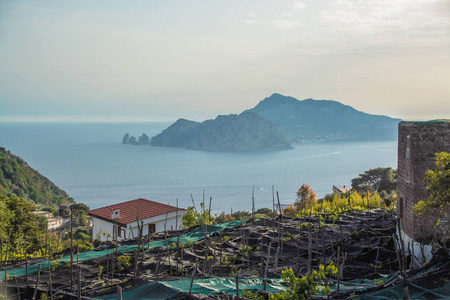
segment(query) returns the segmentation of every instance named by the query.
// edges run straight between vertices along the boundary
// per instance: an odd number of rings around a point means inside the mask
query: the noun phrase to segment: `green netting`
[[[340,282],[339,289],[340,293],[366,292],[360,295],[355,296],[351,299],[403,299],[403,290],[401,284],[397,284],[391,287],[382,287],[378,284],[381,280],[384,282],[388,282],[399,274],[396,272],[375,280],[362,279]],[[185,280],[167,281],[150,281],[139,284],[123,291],[123,298],[136,300],[147,299],[161,299],[170,298],[182,292],[188,292],[190,285],[190,279]],[[408,283],[410,295],[410,299],[450,299],[450,283],[438,280],[428,280],[423,278]],[[224,292],[231,294],[236,293],[236,282],[234,278],[211,278],[209,279],[196,279],[193,284],[192,293],[197,294],[209,295]],[[244,279],[239,279],[239,288],[241,291],[246,290],[254,291],[263,289],[263,279],[257,278]],[[286,289],[286,287],[281,279],[268,279],[266,290],[271,293],[275,293]],[[328,283],[332,292],[337,291],[337,281],[331,279]],[[117,299],[118,295],[115,293],[99,297],[96,299]],[[375,291],[365,291],[370,289]]]
[[[166,247],[173,243],[177,243],[177,239],[180,243],[196,242],[205,238],[205,233],[212,234],[241,224],[247,221],[244,220],[242,221],[234,221],[203,227],[199,227],[189,232],[184,234],[178,239],[178,237],[173,237],[166,240],[162,240],[145,243],[144,248],[149,249],[156,247]],[[108,255],[116,250],[116,249],[107,249],[99,251],[90,251],[78,254],[78,261],[84,261]],[[18,276],[26,276],[26,267],[13,269],[6,270],[10,278]],[[135,251],[138,246],[136,245],[125,245],[117,248],[118,252],[127,253]],[[28,266],[28,275],[38,274],[39,263]],[[59,268],[65,264],[65,263],[70,262],[70,255],[57,259]],[[49,262],[52,267],[52,262],[45,261],[41,263],[41,270],[48,270]],[[4,272],[0,272],[0,280],[4,280]],[[76,260],[76,256],[74,256],[74,260]]]
[[[398,275],[398,271],[387,275],[383,275],[375,280],[363,279],[358,279],[347,281],[339,281],[339,292],[354,292],[363,291],[374,288],[374,287],[378,287],[381,282],[385,283],[388,282]],[[336,280],[329,280],[328,284],[332,292],[336,291],[338,284]]]
[[[170,298],[182,292],[189,292],[190,284],[190,279],[185,280],[167,281],[149,281],[132,287],[123,291],[122,295],[124,299],[131,299],[135,300],[146,299],[161,299]],[[202,294],[207,295],[216,294],[220,292],[232,293],[236,293],[236,282],[234,278],[211,278],[209,279],[196,279],[193,284],[192,293],[197,294]],[[239,287],[240,291],[247,290],[263,290],[263,279],[257,278],[243,278],[239,280]],[[285,286],[281,285],[282,279],[267,279],[266,291],[274,293],[285,289]],[[117,299],[117,294],[109,294],[96,298],[99,299]]]
[[[416,284],[409,282],[408,284],[408,288],[410,299],[424,300],[431,299],[450,299],[450,283],[443,286],[432,288],[428,288],[421,285]],[[392,299],[403,299],[403,288],[402,284],[397,284],[393,286],[385,288],[353,297],[352,299]],[[428,279],[423,279],[422,282],[423,283]]]

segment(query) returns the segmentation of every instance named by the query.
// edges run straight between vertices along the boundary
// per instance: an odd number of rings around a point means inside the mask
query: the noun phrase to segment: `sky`
[[[335,100],[365,112],[410,120],[426,120],[450,117],[450,0],[307,0],[301,1],[269,0],[195,0],[128,1],[118,0],[48,0],[0,0],[0,121],[173,121],[181,117],[199,121],[212,118],[219,114],[241,113],[275,92],[300,99],[310,98]]]

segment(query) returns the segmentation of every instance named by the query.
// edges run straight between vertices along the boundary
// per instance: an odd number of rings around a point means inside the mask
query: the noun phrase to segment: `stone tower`
[[[398,140],[397,203],[398,213],[402,223],[402,231],[411,238],[418,241],[428,238],[432,233],[433,226],[435,222],[432,217],[421,217],[414,213],[413,208],[418,201],[427,199],[426,185],[423,181],[425,177],[425,171],[429,169],[434,169],[435,163],[434,159],[436,153],[444,151],[450,152],[450,120],[443,121],[413,122],[403,122],[399,123],[398,132]]]

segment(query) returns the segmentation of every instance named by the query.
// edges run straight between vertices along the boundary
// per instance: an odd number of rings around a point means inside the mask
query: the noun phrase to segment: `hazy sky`
[[[180,117],[198,120],[213,118],[218,114],[240,113],[275,92],[301,99],[307,98],[336,100],[372,114],[382,114],[409,120],[424,120],[450,117],[450,0],[306,0],[302,1],[266,0],[145,1],[101,0],[42,1],[0,0],[0,120],[174,120]]]

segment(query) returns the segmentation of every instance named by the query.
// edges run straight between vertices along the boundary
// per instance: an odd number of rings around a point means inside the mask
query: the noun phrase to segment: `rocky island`
[[[201,123],[182,119],[180,119],[159,134],[152,138],[150,142],[150,146],[179,147],[184,147],[188,149],[211,151],[234,151],[257,150],[283,150],[292,149],[292,147],[278,128],[276,124],[266,119],[254,112],[244,112],[238,115],[234,114],[228,115],[219,115],[215,120],[207,120]]]
[[[183,147],[189,149],[212,151],[272,150],[283,150],[292,148],[291,143],[308,143],[334,141],[392,140],[397,138],[397,125],[402,120],[380,115],[368,114],[334,100],[315,100],[311,98],[302,100],[276,93],[262,100],[254,107],[240,114],[220,115],[216,119],[197,122],[184,119],[180,119],[151,139],[145,133],[137,139],[127,133],[123,138],[122,144],[161,146],[166,147]]]
[[[150,140],[148,136],[144,133],[141,137],[140,135],[138,141],[134,136],[130,136],[127,132],[122,139],[122,144],[141,145],[148,145]]]
[[[386,140],[395,140],[397,137],[397,131],[398,123],[402,120],[380,115],[373,115],[359,111],[352,107],[333,100],[317,100],[310,98],[301,100],[275,93],[261,101],[253,108],[246,111],[256,112],[266,119],[275,123],[285,135],[291,143],[305,143],[329,141]]]

